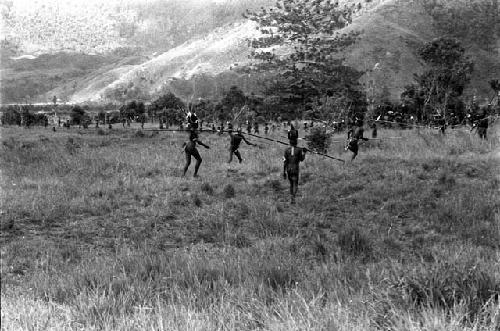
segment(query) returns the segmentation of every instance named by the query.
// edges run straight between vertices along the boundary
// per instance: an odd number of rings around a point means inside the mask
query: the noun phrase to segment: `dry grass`
[[[381,131],[380,136],[405,138],[374,141],[361,148],[359,159],[345,165],[309,154],[303,166],[297,206],[289,206],[287,183],[280,179],[282,146],[265,144],[265,148],[241,147],[244,163],[227,165],[227,138],[203,133],[202,138],[212,149],[200,149],[203,159],[199,179],[181,178],[183,158],[179,148],[185,135],[164,132],[137,137],[134,131],[117,130],[105,136],[83,131],[2,128],[0,167],[2,171],[1,231],[2,329],[69,329],[130,330],[142,329],[189,330],[238,330],[257,329],[280,330],[497,330],[500,325],[499,303],[500,279],[500,220],[498,216],[498,164],[494,152],[499,140],[495,134],[486,143],[462,131],[452,131],[445,138],[430,131]],[[329,153],[346,158],[342,144],[332,144]]]

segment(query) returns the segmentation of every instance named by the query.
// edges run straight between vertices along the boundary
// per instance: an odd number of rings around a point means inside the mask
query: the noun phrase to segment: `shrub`
[[[307,142],[308,140],[307,146],[309,149],[323,153],[326,153],[330,144],[330,138],[326,131],[326,128],[319,127],[315,127],[311,129],[310,134],[306,136]]]
[[[343,253],[349,255],[356,257],[360,257],[367,258],[371,255],[372,251],[372,245],[370,239],[362,232],[356,227],[351,227],[342,231],[339,235],[338,243]]]
[[[234,187],[230,184],[229,184],[224,187],[223,192],[224,197],[230,199],[228,198],[233,198],[235,195],[235,191]]]
[[[213,195],[214,190],[213,190],[212,186],[208,183],[203,183],[201,186],[201,191],[209,195]]]
[[[411,270],[400,270],[392,281],[392,286],[394,298],[401,297],[407,298],[409,304],[414,304],[421,307],[432,307],[450,309],[454,306],[460,304],[466,304],[468,315],[465,317],[469,320],[473,320],[487,301],[494,297],[498,298],[500,294],[500,282],[497,281],[492,274],[487,272],[484,268],[466,261],[456,261],[452,263],[448,262],[444,262],[428,264],[423,264]]]
[[[200,198],[197,194],[196,194],[192,196],[192,200],[194,205],[198,207],[201,207],[202,203],[201,199]]]

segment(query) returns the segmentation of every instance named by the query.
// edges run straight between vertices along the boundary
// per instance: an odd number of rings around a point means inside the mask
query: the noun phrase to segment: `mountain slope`
[[[137,62],[124,61],[107,64],[76,78],[63,83],[40,97],[45,100],[53,94],[74,102],[93,101],[123,101],[137,98],[149,100],[166,91],[170,90],[184,98],[218,94],[226,86],[218,87],[219,80],[240,84],[248,92],[258,90],[258,84],[249,77],[239,77],[229,69],[237,63],[243,64],[247,61],[250,50],[245,39],[255,37],[259,33],[252,22],[244,21],[226,25],[207,34],[202,38],[193,39],[165,52],[148,56],[146,60]],[[366,72],[362,79],[369,96],[375,99],[385,97],[397,100],[404,86],[412,82],[413,74],[422,71],[422,66],[416,55],[417,49],[427,41],[439,36],[435,19],[422,5],[422,1],[404,0],[371,0],[346,30],[362,31],[357,42],[342,54],[349,65]],[[486,80],[500,77],[500,47],[484,50],[466,40],[464,45],[476,64],[471,86],[466,93],[486,97],[490,92]]]

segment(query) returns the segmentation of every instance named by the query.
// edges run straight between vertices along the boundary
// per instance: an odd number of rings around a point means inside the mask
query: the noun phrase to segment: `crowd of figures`
[[[336,122],[314,121],[304,121],[301,126],[298,121],[274,121],[261,123],[249,120],[237,122],[237,127],[230,121],[215,123],[205,123],[193,112],[187,112],[185,121],[174,125],[164,119],[159,119],[159,130],[185,131],[189,133],[188,140],[181,146],[185,156],[185,163],[183,169],[183,176],[185,176],[191,164],[192,157],[196,161],[194,169],[194,177],[198,177],[199,170],[202,162],[202,158],[196,146],[210,147],[199,139],[199,132],[209,132],[220,135],[229,133],[228,163],[232,162],[235,155],[240,164],[244,160],[239,150],[242,142],[252,146],[256,146],[243,135],[244,129],[249,136],[260,137],[261,131],[266,136],[277,131],[287,131],[288,143],[267,138],[266,139],[288,145],[283,154],[283,177],[289,180],[290,186],[291,202],[295,204],[295,198],[298,189],[299,167],[300,162],[304,161],[306,153],[310,152],[330,157],[335,158],[297,145],[299,137],[298,131],[299,127],[307,133],[316,127],[323,128],[327,134],[342,132],[347,132],[345,151],[351,152],[351,162],[357,157],[359,150],[359,143],[370,139],[378,139],[378,127],[396,127],[400,129],[409,129],[427,127],[439,129],[442,134],[446,134],[448,128],[452,129],[457,125],[441,116],[424,126],[417,123],[412,116],[405,120],[394,118],[388,115],[380,115],[365,122],[360,118],[355,117],[344,121]],[[487,133],[490,122],[493,117],[487,108],[467,114],[461,124],[469,127],[471,132],[475,129],[480,139],[487,139]],[[93,123],[97,129],[100,124],[111,130],[114,124],[121,123],[122,128],[130,128],[133,120],[140,123],[140,126],[143,130],[147,118],[143,117],[134,119],[125,116],[119,121],[110,121],[108,116],[103,119],[96,117],[85,117],[77,124],[79,128],[87,128]],[[21,125],[29,128],[32,125],[52,126],[54,132],[58,126],[70,129],[73,123],[70,118],[58,117],[56,121],[40,114],[32,117],[21,116]],[[369,128],[371,132],[371,138],[364,137],[365,128]]]

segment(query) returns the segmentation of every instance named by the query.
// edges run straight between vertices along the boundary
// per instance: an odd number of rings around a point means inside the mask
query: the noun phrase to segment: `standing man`
[[[198,135],[193,128],[190,132],[189,141],[184,143],[182,147],[186,157],[186,163],[183,170],[183,177],[184,177],[190,165],[191,161],[191,155],[196,159],[195,169],[193,177],[198,177],[198,171],[202,161],[202,159],[196,147],[196,144],[203,146],[208,149],[210,148],[198,139]]]
[[[480,138],[483,139],[487,139],[487,131],[489,123],[488,122],[488,116],[485,116],[479,120],[478,121],[476,125],[477,125],[477,132]]]
[[[284,153],[284,163],[283,178],[286,179],[288,178],[290,184],[291,204],[295,204],[295,198],[298,190],[299,170],[299,163],[305,160],[305,156],[307,149],[297,147],[297,140],[290,140],[290,144],[291,146],[286,149]]]
[[[246,140],[241,131],[241,129],[238,129],[237,133],[233,135],[233,131],[231,129],[227,132],[229,132],[230,138],[230,147],[229,149],[230,153],[228,163],[232,163],[233,153],[238,159],[240,164],[242,162],[242,158],[240,152],[238,151],[240,144],[242,140],[248,145],[252,146],[256,146],[253,144]]]
[[[355,159],[358,153],[359,149],[359,141],[360,139],[366,141],[370,140],[369,139],[364,137],[364,133],[363,124],[362,120],[357,119],[359,120],[356,121],[356,126],[353,131],[349,130],[353,133],[351,134],[350,135],[348,131],[348,140],[345,149],[346,151],[349,150],[353,153],[351,160],[352,161]]]
[[[257,121],[254,123],[254,132],[255,134],[259,134],[259,125]]]
[[[296,147],[298,140],[298,138],[299,134],[297,129],[295,128],[293,124],[290,124],[290,130],[289,130],[287,135],[291,145],[293,141]]]
[[[372,130],[372,137],[373,139],[377,138],[377,126],[375,122],[373,122],[371,126]]]

